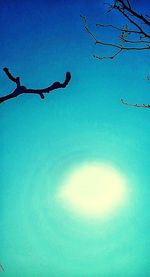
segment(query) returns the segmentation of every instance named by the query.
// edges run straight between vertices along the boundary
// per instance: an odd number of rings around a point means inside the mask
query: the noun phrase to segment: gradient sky
[[[150,83],[145,79],[150,72],[149,62],[150,56],[148,52],[137,52],[123,53],[114,60],[107,60],[99,61],[93,58],[93,54],[105,55],[108,50],[100,47],[95,47],[93,42],[84,29],[80,14],[86,15],[92,30],[96,32],[95,23],[107,23],[112,21],[118,24],[122,24],[120,17],[112,13],[108,15],[102,1],[94,0],[71,1],[63,0],[56,1],[50,0],[30,0],[25,1],[13,0],[0,0],[0,81],[1,87],[0,94],[4,95],[12,91],[15,87],[2,71],[2,67],[8,67],[14,76],[20,76],[23,85],[32,88],[39,88],[47,86],[55,81],[64,81],[66,71],[72,72],[72,80],[66,89],[56,91],[46,96],[44,100],[36,95],[23,95],[3,103],[0,108],[1,137],[0,135],[1,164],[0,204],[1,208],[0,233],[0,261],[5,269],[5,276],[18,277],[113,277],[150,277],[150,212],[149,155],[150,118],[149,109],[139,109],[123,106],[118,99],[123,98],[130,102],[139,103],[150,103]],[[55,193],[60,186],[64,177],[70,170],[88,162],[104,163],[118,169],[128,180],[129,200],[123,209],[115,216],[103,221],[82,220],[63,208],[55,200]],[[150,9],[150,4],[137,0],[137,6],[147,14]],[[111,32],[101,34],[105,40],[111,39]]]

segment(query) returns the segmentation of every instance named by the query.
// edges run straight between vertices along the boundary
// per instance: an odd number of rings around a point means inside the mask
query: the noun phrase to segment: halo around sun
[[[125,178],[117,170],[112,167],[105,164],[95,163],[87,163],[73,169],[64,179],[58,190],[57,194],[57,198],[64,207],[75,214],[79,216],[83,216],[87,218],[96,217],[105,217],[113,213],[119,209],[124,203],[126,198],[126,192],[127,188]]]

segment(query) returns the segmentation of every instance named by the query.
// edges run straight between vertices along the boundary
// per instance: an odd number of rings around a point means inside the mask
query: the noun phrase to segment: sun
[[[67,174],[62,183],[59,187],[57,194],[57,198],[63,206],[71,211],[77,215],[87,217],[102,217],[110,215],[120,207],[122,206],[125,201],[127,192],[126,180],[116,169],[106,164],[96,163],[86,163],[73,169],[72,171]]]

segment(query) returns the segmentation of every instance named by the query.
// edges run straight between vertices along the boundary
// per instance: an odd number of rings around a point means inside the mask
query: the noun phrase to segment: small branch
[[[66,78],[64,82],[63,83],[57,82],[55,82],[50,86],[46,88],[42,89],[26,89],[26,93],[29,93],[40,94],[40,95],[44,93],[49,93],[51,91],[56,90],[54,89],[65,88],[67,86],[71,78],[71,76],[70,72],[67,72],[66,74]]]
[[[12,76],[8,69],[9,68],[4,67],[6,68],[3,68],[4,71],[9,79],[17,84],[18,88],[20,85],[20,79],[21,78],[17,77],[16,78]]]
[[[140,34],[141,36],[141,31],[137,31],[128,29],[122,28],[117,27],[111,24],[96,24],[96,27],[108,28],[110,27],[114,29],[123,32],[121,33],[132,34],[136,34],[140,36],[139,38],[140,39],[136,41],[135,39],[135,41],[129,40],[127,40],[123,38],[121,39],[124,40],[125,42],[136,43],[148,43],[146,44],[150,43],[150,41],[147,41],[141,40],[142,35],[141,37]]]
[[[138,50],[136,51],[146,50],[150,50],[150,35],[147,27],[150,27],[150,16],[146,14],[145,16],[134,11],[131,5],[130,0],[113,0],[113,4],[104,3],[108,5],[108,12],[110,12],[115,9],[116,10],[121,13],[122,17],[127,20],[128,24],[126,24],[121,28],[116,26],[112,24],[96,24],[96,27],[108,28],[112,28],[120,32],[119,37],[117,32],[117,43],[111,42],[111,41],[107,43],[107,42],[96,39],[98,38],[92,32],[88,26],[86,17],[85,16],[81,16],[86,32],[91,36],[97,46],[97,44],[104,46],[113,48],[116,50],[114,54],[107,56],[98,56],[94,55],[94,58],[96,58],[100,60],[107,59],[113,59],[122,52],[125,51],[131,51]],[[135,104],[126,102],[124,99],[121,99],[122,104],[129,106],[140,108],[150,108],[150,104]],[[147,77],[148,81],[150,81],[150,77],[148,75]],[[118,41],[119,38],[119,43]]]
[[[108,6],[108,9],[106,13],[110,13],[114,8],[114,5],[112,5],[108,3],[105,3],[103,4]]]
[[[0,266],[0,267],[2,271],[5,271],[1,263]]]
[[[125,38],[120,36],[120,39],[126,43],[140,44],[138,43],[142,44],[140,43],[145,44],[148,46],[145,48],[150,47],[150,41],[145,41],[141,39],[137,40],[133,40],[135,41],[126,39]]]
[[[118,44],[113,43],[109,43],[102,41],[98,40],[94,34],[91,31],[88,26],[86,17],[81,15],[79,16],[82,18],[86,32],[92,37],[95,42],[95,44],[97,44],[114,48],[118,48],[118,51],[113,54],[114,55],[108,56],[98,56],[94,55],[94,57],[101,60],[106,59],[112,59],[122,52],[123,51],[131,51],[138,50],[136,51],[145,50],[150,50],[150,44],[147,45],[142,47],[133,47],[125,46]],[[113,25],[109,24],[104,25],[102,24],[96,24],[96,26],[105,27],[111,27],[118,30],[123,32],[130,33],[130,30],[126,29],[121,29]],[[121,37],[122,41],[123,41],[127,43],[134,43],[134,42],[126,39]],[[140,31],[136,31],[132,30],[131,32],[135,33],[140,35],[141,34],[141,29],[139,26],[140,30]],[[138,43],[140,42],[140,43],[142,42],[146,44],[149,42],[146,42],[139,40]],[[145,37],[145,33],[142,32],[143,33]],[[130,21],[130,18],[129,19]]]
[[[67,71],[65,81],[63,83],[57,82],[55,82],[50,86],[46,88],[40,89],[28,89],[24,86],[21,86],[20,83],[20,78],[18,77],[14,78],[11,74],[7,68],[4,68],[4,70],[9,79],[17,84],[17,88],[11,93],[5,96],[0,97],[0,103],[1,103],[9,99],[14,98],[24,93],[26,94],[28,93],[37,94],[42,98],[40,99],[44,99],[44,93],[49,93],[54,90],[62,88],[65,88],[67,86],[71,79],[71,75],[69,71],[68,73]]]
[[[150,45],[141,47],[127,47],[122,45],[116,44],[108,43],[101,41],[98,40],[94,43],[97,44],[103,45],[105,46],[109,46],[117,48],[121,50],[129,50],[127,51],[140,50],[138,51],[143,50],[150,50]]]
[[[116,9],[123,14],[123,16],[127,18],[130,23],[137,27],[137,30],[138,28],[141,33],[142,34],[147,37],[150,38],[150,35],[145,32],[139,25],[126,14],[123,9],[121,9],[118,5]]]
[[[141,34],[141,32],[139,31],[134,30],[130,30],[122,28],[117,27],[111,24],[99,24],[99,23],[95,25],[98,27],[111,27],[119,31],[120,31],[128,33]]]
[[[120,4],[122,5],[123,10],[126,10],[130,13],[135,17],[143,21],[145,24],[150,26],[150,21],[146,19],[143,15],[138,13],[131,8],[131,5],[130,5],[128,0],[127,0],[128,4],[128,7],[123,0],[118,0],[115,2],[121,3]],[[119,6],[117,6],[117,3],[115,4],[115,8],[119,8]]]
[[[105,56],[99,57],[101,56],[95,56],[94,54],[94,57],[100,59],[100,60],[105,59],[112,59],[122,52],[122,51],[129,50],[127,51],[140,50],[150,50],[150,45],[142,47],[126,47],[122,45],[110,43],[107,43],[103,41],[98,40],[95,36],[90,30],[88,26],[87,21],[85,16],[80,15],[84,23],[85,27],[85,29],[90,36],[94,39],[95,43],[96,44],[100,44],[100,45],[112,47],[120,49],[113,55],[111,56]],[[104,25],[107,26],[109,25]],[[113,26],[112,24],[111,26]]]
[[[130,0],[127,0],[128,5],[129,9],[131,9],[131,5],[129,1]]]
[[[138,108],[150,108],[150,104],[134,104],[126,102],[124,99],[121,99],[122,104],[129,106],[135,107]]]
[[[150,38],[150,35],[145,32],[139,25],[139,24],[136,23],[135,20],[132,20],[129,15],[126,14],[124,8],[122,8],[119,6],[115,6],[115,10],[116,9],[123,14],[123,16],[127,18],[129,22],[135,26],[136,26],[136,28],[140,30],[141,34],[142,34],[147,37]]]
[[[114,53],[114,55],[110,56],[99,56],[93,55],[93,57],[99,59],[99,60],[108,59],[113,59],[122,52],[120,51],[123,51],[123,49],[120,49],[120,50]]]

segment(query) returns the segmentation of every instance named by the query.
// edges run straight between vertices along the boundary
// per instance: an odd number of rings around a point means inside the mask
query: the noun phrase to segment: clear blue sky
[[[1,68],[8,67],[14,76],[20,76],[23,85],[33,88],[40,88],[48,85],[55,81],[64,81],[66,71],[72,72],[72,80],[66,89],[56,91],[46,96],[44,100],[36,95],[23,95],[3,103],[0,108],[1,137],[0,135],[1,165],[0,204],[1,208],[0,233],[0,261],[5,269],[5,276],[16,277],[111,277],[150,277],[150,241],[149,237],[150,223],[150,191],[149,162],[150,110],[126,107],[120,103],[119,99],[124,98],[130,102],[145,103],[150,103],[150,83],[145,79],[150,72],[149,62],[150,52],[132,52],[122,54],[112,61],[108,60],[99,61],[93,58],[93,54],[105,55],[105,50],[95,46],[92,40],[84,30],[80,14],[86,15],[93,31],[97,32],[94,25],[99,22],[106,23],[111,21],[121,25],[121,18],[114,14],[106,14],[106,9],[101,1],[93,0],[72,1],[34,0],[26,1],[6,0],[0,2],[0,92],[1,96],[11,92],[15,87],[5,75]],[[72,167],[86,162],[95,161],[108,163],[119,169],[129,180],[128,185],[131,191],[130,202],[121,215],[110,219],[104,223],[98,222],[94,224],[83,222],[72,216],[60,207],[54,200],[55,191],[60,185],[63,177]],[[147,14],[150,9],[150,5],[138,0],[137,5]],[[111,39],[112,32],[102,34],[104,39]]]

